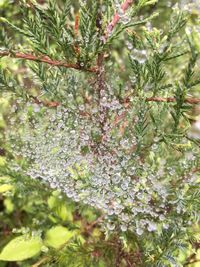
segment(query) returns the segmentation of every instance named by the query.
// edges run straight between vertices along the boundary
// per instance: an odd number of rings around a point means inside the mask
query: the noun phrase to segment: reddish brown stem
[[[34,96],[30,96],[34,101],[35,103],[39,105],[42,104],[42,105],[47,107],[54,108],[58,107],[60,104],[59,102],[55,101],[53,101],[41,100]]]
[[[46,56],[45,55],[37,56],[30,54],[18,52],[0,51],[0,58],[5,56],[9,56],[13,58],[18,58],[33,61],[42,62],[54,66],[77,69],[78,70],[82,70],[95,73],[98,72],[98,67],[95,66],[95,67],[84,69],[78,64],[66,63],[62,61],[54,60],[53,60]],[[106,39],[107,37],[109,32],[112,31],[115,26],[118,22],[120,18],[119,14],[116,12],[111,22],[108,24],[106,33],[105,34]],[[121,6],[122,11],[125,13],[126,10],[133,4],[134,0],[126,0]],[[75,35],[79,34],[78,33],[79,21],[79,15],[77,15],[75,19],[75,26],[74,31],[75,29]]]
[[[74,33],[76,39],[78,37],[79,27],[79,22],[80,18],[79,13],[77,15],[76,13],[75,20]],[[77,43],[76,44],[76,40],[75,42],[74,49],[77,55],[79,56],[80,54],[80,49]]]
[[[79,27],[79,14],[80,13],[76,14],[75,18],[75,22],[74,31],[76,37],[78,35]]]
[[[148,97],[150,98],[146,98],[146,102],[151,102],[149,101],[156,102],[176,102],[176,98],[172,97],[166,97],[168,98],[160,97]],[[200,98],[196,98],[188,97],[190,98],[185,98],[185,102],[184,100],[185,103],[194,104],[199,104],[200,102]]]
[[[119,22],[120,18],[119,14],[116,12],[112,20],[107,27],[107,28],[106,37],[110,31],[111,32],[117,23]],[[126,10],[132,5],[134,1],[132,0],[126,0],[121,6],[122,11],[125,13]]]
[[[86,227],[86,231],[88,232],[97,225],[101,222],[102,222],[103,218],[104,220],[104,215],[103,214],[98,218],[96,219],[98,220],[96,220]]]
[[[89,68],[85,69],[81,68],[78,64],[66,63],[62,61],[54,60],[51,59],[46,56],[42,55],[43,56],[35,56],[35,55],[18,52],[15,52],[3,51],[1,52],[0,53],[0,57],[7,56],[9,56],[13,58],[18,58],[33,61],[41,62],[46,63],[50,65],[55,66],[69,68],[91,72],[97,73],[97,67]]]
[[[168,103],[172,102],[176,102],[176,99],[172,97],[165,98],[163,97],[148,97],[150,98],[146,98],[146,102],[168,102]],[[56,107],[60,105],[60,103],[55,101],[49,101],[43,100],[45,101],[40,100],[36,97],[31,96],[31,98],[33,98],[35,102],[35,103],[39,104],[43,104],[44,106],[51,107]],[[194,98],[190,97],[192,98],[187,98],[185,99],[185,103],[194,104],[199,104],[200,102],[200,98]],[[125,117],[126,113],[125,111],[122,115],[116,117],[114,122],[114,126],[118,124],[119,122],[120,121]]]

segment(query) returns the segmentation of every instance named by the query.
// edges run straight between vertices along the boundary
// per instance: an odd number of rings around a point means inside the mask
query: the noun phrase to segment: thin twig
[[[69,68],[86,71],[88,72],[92,72],[96,73],[97,71],[97,67],[87,68],[86,69],[77,64],[68,63],[62,62],[64,61],[53,60],[48,57],[43,55],[41,56],[37,56],[30,54],[22,53],[20,52],[0,51],[0,58],[6,56],[8,56],[12,58],[16,58],[28,60],[33,61],[46,63],[53,66]]]
[[[187,261],[183,266],[185,267],[192,264],[199,262],[200,262],[200,260],[199,259],[195,259],[193,260]],[[194,254],[195,256],[197,255],[195,254]]]
[[[35,104],[42,105],[47,107],[54,108],[60,106],[60,103],[56,101],[53,101],[41,100],[34,96],[30,95],[28,96],[33,99]]]
[[[107,119],[107,107],[101,105],[101,101],[106,95],[106,89],[107,91],[106,85],[106,81],[105,83],[106,77],[104,62],[104,53],[103,51],[99,53],[98,53],[96,66],[97,65],[98,66],[98,70],[97,75],[96,82],[98,97],[99,115],[99,120],[101,127],[102,136],[102,140],[103,140],[105,133],[104,127],[106,123]],[[99,34],[103,34],[103,30],[102,25],[100,22],[102,18],[102,14],[101,11],[97,13],[96,25],[99,31]],[[101,1],[99,1],[98,3],[100,6]]]
[[[122,249],[121,242],[122,241],[118,240],[116,246],[117,244],[116,249],[116,254],[115,263],[115,267],[120,267],[121,262],[123,253]]]
[[[86,227],[86,231],[88,232],[103,220],[105,215],[103,213],[101,216],[96,219],[96,220]]]
[[[120,18],[119,14],[116,12],[111,22],[108,24],[106,34],[106,38],[107,38],[109,31],[110,33],[118,22],[119,22]],[[121,5],[121,9],[125,14],[125,11],[129,9],[129,8],[133,3],[135,1],[131,0],[127,0]]]
[[[80,16],[79,18],[79,13],[77,13],[75,17],[75,24],[74,29],[74,33],[76,37],[78,36],[79,26],[79,22]]]
[[[150,98],[146,98],[146,102],[154,101],[155,102],[176,102],[176,98],[172,97],[166,97],[168,98],[160,97],[148,97]],[[189,98],[185,98],[184,102],[186,103],[193,104],[199,104],[200,102],[200,98],[196,98],[190,97]]]
[[[75,21],[74,32],[75,39],[73,40],[75,41],[74,48],[75,51],[78,56],[80,55],[80,49],[77,42],[76,43],[76,39],[78,36],[79,30],[80,16],[78,12],[75,17]]]
[[[43,258],[36,263],[31,266],[32,267],[37,267],[41,266],[41,265],[49,260],[49,257],[45,257]]]
[[[62,104],[56,101],[53,101],[41,100],[34,96],[30,96],[34,101],[35,103],[45,105],[43,106],[50,107],[57,107],[61,105]],[[172,97],[166,97],[168,98],[160,97],[150,97],[145,99],[146,102],[164,102],[171,103],[176,102],[176,99]],[[189,98],[185,98],[185,103],[194,104],[200,104],[200,98],[195,98],[191,97]],[[125,111],[124,113],[119,116],[116,117],[114,123],[114,125],[116,125],[125,117],[126,113]]]

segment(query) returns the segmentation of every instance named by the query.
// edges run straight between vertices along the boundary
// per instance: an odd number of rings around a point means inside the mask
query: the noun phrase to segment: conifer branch
[[[78,12],[75,17],[74,33],[75,38],[79,37],[78,36],[79,28],[80,20],[80,16]],[[80,55],[80,49],[77,43],[76,42],[75,40],[74,49],[77,55]]]
[[[62,61],[57,60],[53,60],[48,57],[43,55],[41,56],[35,56],[35,55],[18,52],[8,51],[0,51],[0,58],[5,56],[9,56],[13,58],[26,59],[24,60],[35,61],[45,63],[46,63],[53,66],[69,68],[91,72],[95,73],[97,72],[97,68],[96,67],[88,68],[83,68],[79,65],[78,64],[66,63]]]
[[[34,101],[37,104],[41,104],[47,107],[57,107],[61,105],[62,104],[56,101],[53,101],[41,100],[34,96],[30,96]],[[173,97],[166,97],[168,98],[160,97],[150,97],[145,99],[146,102],[168,102],[166,103],[176,102],[176,99]],[[184,102],[186,103],[193,104],[199,104],[200,102],[200,98],[195,98],[189,97],[191,98],[186,98]],[[124,117],[125,113],[121,114],[123,115],[117,117],[115,123],[116,124],[119,122],[117,121]]]
[[[53,101],[41,100],[34,96],[30,95],[29,97],[33,99],[35,101],[33,102],[39,105],[41,104],[41,105],[52,108],[56,108],[56,107],[60,106],[60,103],[56,101]]]
[[[111,32],[117,23],[119,22],[120,18],[119,14],[116,12],[111,22],[108,24],[107,28],[106,37],[110,31]],[[125,13],[133,3],[135,1],[131,0],[126,0],[121,6],[122,11]]]
[[[148,97],[150,98],[146,98],[146,102],[176,102],[176,98],[172,97],[166,97],[168,98],[160,97]],[[200,102],[200,98],[196,98],[190,97],[189,98],[185,98],[184,102],[186,103],[193,104],[199,104]]]
[[[74,33],[76,37],[78,35],[79,27],[79,21],[80,17],[78,12],[75,17],[75,20]]]
[[[33,209],[31,216],[23,215],[23,207],[16,210],[7,204],[4,214],[11,209],[14,213],[16,229],[12,229],[7,222],[8,217],[3,218],[3,237],[13,239],[1,249],[0,258],[6,261],[27,260],[28,266],[39,267],[46,265],[73,266],[90,266],[99,265],[112,266],[143,267],[147,262],[155,267],[171,264],[180,265],[179,251],[187,248],[190,243],[189,254],[184,258],[183,267],[198,261],[195,253],[200,247],[198,241],[190,229],[199,222],[199,198],[200,194],[198,176],[200,169],[199,145],[200,133],[197,117],[199,111],[195,104],[200,105],[200,96],[195,94],[200,84],[198,76],[198,61],[199,52],[196,46],[197,36],[190,35],[191,20],[188,29],[183,28],[190,17],[187,11],[181,5],[170,8],[168,4],[158,8],[160,14],[158,23],[152,22],[144,28],[139,26],[154,18],[158,14],[146,6],[154,5],[155,9],[157,0],[121,0],[116,2],[107,0],[86,1],[82,0],[77,7],[73,1],[38,0],[34,3],[23,1],[18,14],[23,14],[23,22],[17,21],[17,26],[7,19],[7,14],[0,21],[7,23],[11,31],[0,33],[0,58],[5,57],[7,64],[12,59],[22,61],[13,75],[2,66],[0,70],[0,90],[2,94],[0,115],[2,142],[0,141],[0,169],[0,191],[7,194],[4,188],[15,188],[20,193],[13,196],[16,202],[22,194],[31,206],[34,196],[39,197],[42,209]],[[20,239],[27,248],[27,253],[12,253],[16,238],[11,234],[21,234]],[[171,16],[169,23],[161,21],[166,8]],[[29,255],[29,248],[36,244],[46,244],[32,252],[33,258]],[[46,207],[56,220],[50,222],[44,211]],[[15,31],[29,39],[28,48],[26,44],[26,38],[19,39]],[[178,80],[174,70],[180,66]],[[120,34],[125,31],[129,32],[123,36],[123,43]],[[42,194],[32,193],[34,187]],[[60,234],[66,235],[63,239],[57,240]],[[29,69],[25,63],[33,61]],[[123,51],[119,51],[120,45],[125,45]],[[193,86],[194,95],[188,95]],[[45,255],[39,255],[38,250],[44,251]],[[0,203],[4,200],[0,195]],[[184,234],[188,228],[188,236]],[[155,27],[161,22],[160,28]],[[24,229],[23,221],[27,222]],[[34,239],[28,238],[32,234]]]

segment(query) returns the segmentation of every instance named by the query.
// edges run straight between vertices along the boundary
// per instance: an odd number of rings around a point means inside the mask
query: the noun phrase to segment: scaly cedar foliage
[[[199,186],[200,162],[199,150],[200,130],[198,117],[194,117],[196,107],[200,102],[198,96],[199,80],[199,32],[198,19],[200,8],[197,2],[182,1],[128,0],[122,1],[100,0],[26,1],[20,0],[17,6],[16,21],[3,13],[0,19],[2,27],[0,35],[0,90],[2,97],[2,112],[5,125],[1,127],[0,189],[1,199],[5,211],[0,216],[3,222],[0,226],[2,233],[0,260],[3,266],[12,266],[5,263],[15,261],[18,266],[85,266],[111,267],[130,266],[134,267],[151,266],[163,267],[172,266],[187,266],[198,261],[199,231],[200,190]],[[159,26],[157,21],[161,20],[162,15],[165,21]],[[14,69],[10,65],[10,61],[16,64]],[[5,1],[5,5],[12,10],[11,6]]]

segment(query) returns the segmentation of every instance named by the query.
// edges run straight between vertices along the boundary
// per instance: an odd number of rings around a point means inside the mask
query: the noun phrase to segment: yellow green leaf
[[[2,7],[7,1],[8,0],[0,0],[0,7]]]
[[[64,221],[73,221],[73,219],[72,208],[67,205],[66,202],[61,202],[61,201],[58,197],[54,196],[50,196],[48,200],[48,204],[49,208],[53,210],[58,217],[60,218]]]
[[[10,181],[10,177],[8,176],[1,176],[0,178],[0,182],[5,181],[7,182]]]
[[[76,236],[76,232],[74,231],[69,231],[66,227],[60,226],[55,226],[46,232],[45,239],[44,241],[46,246],[55,247],[53,248],[58,248],[68,242],[72,237]]]
[[[3,193],[9,191],[13,189],[13,185],[9,184],[2,184],[4,185],[0,185],[0,193]]]
[[[14,211],[14,205],[11,199],[10,198],[6,198],[4,201],[4,205],[6,210],[6,213],[10,214],[11,213]]]
[[[0,156],[0,166],[4,166],[6,163],[6,159],[4,157]]]
[[[3,249],[0,255],[0,260],[5,261],[22,261],[32,257],[38,254],[41,250],[42,244],[43,246],[42,241],[40,238],[41,237],[29,237],[24,235],[15,238],[8,243]]]

